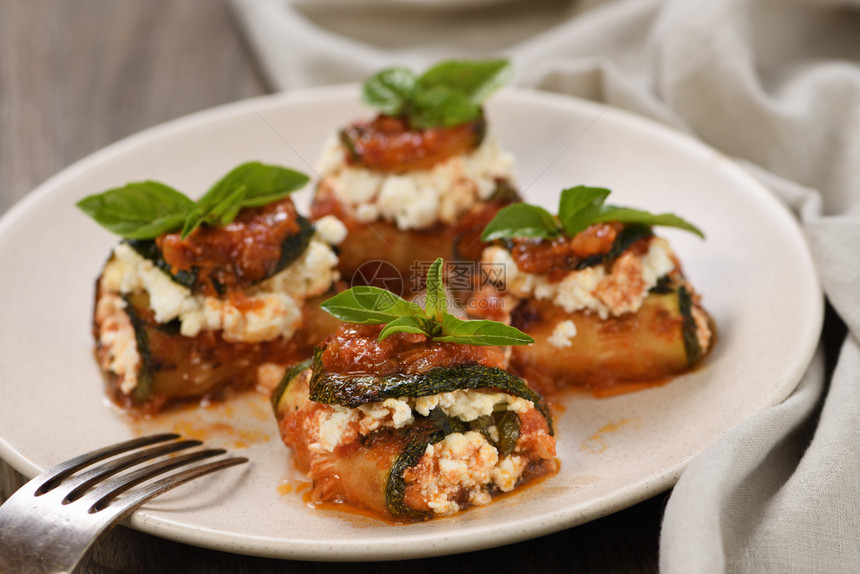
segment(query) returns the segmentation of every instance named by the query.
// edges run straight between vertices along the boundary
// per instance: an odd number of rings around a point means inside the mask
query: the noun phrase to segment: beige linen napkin
[[[518,84],[601,101],[646,115],[687,132],[735,158],[794,210],[805,229],[828,300],[847,326],[847,337],[826,349],[839,363],[826,381],[820,353],[796,391],[785,402],[742,423],[702,453],[682,475],[668,502],[661,535],[660,564],[665,572],[852,572],[860,570],[860,1],[816,0],[620,0],[601,2],[454,0],[303,1],[269,0],[231,0],[273,88],[284,89],[360,80],[394,62],[420,68],[443,57],[505,55],[514,60]],[[831,318],[828,329],[839,329],[839,319]]]

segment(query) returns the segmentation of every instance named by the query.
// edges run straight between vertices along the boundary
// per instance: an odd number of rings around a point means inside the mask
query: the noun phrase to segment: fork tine
[[[68,476],[96,462],[127,451],[146,446],[179,438],[180,435],[173,433],[166,433],[138,438],[112,445],[75,457],[48,469],[39,478],[45,480],[35,491],[37,496],[51,491]]]
[[[97,486],[87,496],[87,502],[95,500],[89,508],[90,513],[102,510],[115,498],[124,492],[141,483],[179,467],[226,453],[225,449],[206,449],[200,451],[192,452],[163,460],[157,463],[144,466],[134,471],[118,477]]]
[[[68,481],[62,480],[96,462],[140,447],[178,439],[178,434],[164,434],[127,441],[82,455],[53,467],[27,483],[10,496],[0,508],[0,572],[72,572],[98,537],[147,501],[184,483],[222,469],[248,462],[246,457],[231,457],[197,465],[200,460],[227,453],[222,449],[203,449],[153,461],[152,456],[163,456],[172,452],[200,444],[199,441],[181,441],[149,448],[142,453],[134,453],[112,460],[74,476]],[[95,482],[131,466],[134,461],[147,463],[99,484]],[[68,496],[70,487],[77,500],[61,504],[63,497]],[[190,464],[197,464],[184,470],[175,470]],[[81,495],[82,487],[90,487],[89,491]],[[45,496],[36,496],[37,490]]]
[[[131,488],[132,484],[122,484],[97,500],[90,508],[91,513],[100,512],[108,509],[114,516],[111,522],[120,520],[132,512],[138,507],[154,497],[185,483],[216,471],[248,462],[247,457],[231,457],[193,467],[148,484],[113,504],[110,502],[120,493]],[[215,456],[220,453],[213,451],[206,456]],[[191,458],[195,453],[176,458]],[[135,484],[139,483],[149,477],[139,479]],[[190,461],[186,460],[182,464]],[[202,451],[206,453],[210,451]]]
[[[129,454],[121,458],[114,460],[93,468],[78,476],[72,478],[63,484],[64,488],[71,488],[63,500],[64,504],[74,501],[82,497],[89,487],[121,471],[132,467],[140,463],[174,452],[201,445],[201,440],[184,440],[155,446]]]

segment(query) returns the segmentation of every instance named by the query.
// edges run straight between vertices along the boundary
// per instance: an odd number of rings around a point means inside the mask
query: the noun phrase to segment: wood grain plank
[[[112,142],[143,129],[198,110],[265,93],[263,82],[248,56],[224,4],[220,1],[182,0],[148,2],[144,1],[82,0],[63,2],[51,0],[30,0],[26,2],[6,1],[0,3],[0,193],[0,214],[44,180],[75,161]]]

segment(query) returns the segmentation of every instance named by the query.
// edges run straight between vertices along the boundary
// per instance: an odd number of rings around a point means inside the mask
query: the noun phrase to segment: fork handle
[[[51,503],[56,508],[62,505],[62,493],[54,491],[35,497],[35,493],[44,481],[39,477],[33,479],[12,495],[0,508],[0,574],[51,574],[70,573],[77,567],[100,537],[139,507],[156,496],[194,479],[219,470],[248,462],[246,457],[231,457],[184,470],[143,486],[123,497],[94,512],[78,512],[64,516],[39,510]]]
[[[0,508],[0,571],[4,574],[47,574],[71,572],[85,555],[99,533],[98,526],[88,515],[82,515],[79,520],[61,520],[51,513],[40,512],[46,503],[59,505],[61,501],[49,493],[37,499],[33,494],[40,484],[39,476],[15,492]],[[105,530],[114,524],[106,523]]]

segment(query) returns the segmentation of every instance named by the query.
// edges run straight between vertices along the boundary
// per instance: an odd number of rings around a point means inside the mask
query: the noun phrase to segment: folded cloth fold
[[[683,130],[738,160],[797,214],[807,236],[827,297],[849,333],[840,347],[831,343],[823,351],[839,359],[832,377],[826,381],[820,352],[791,398],[739,425],[703,452],[683,473],[667,506],[660,542],[660,567],[667,572],[854,572],[860,562],[860,339],[860,93],[860,0],[673,0],[436,2],[412,0],[338,3],[277,0],[232,0],[232,5],[272,86],[277,90],[361,80],[383,67],[401,63],[418,69],[444,57],[502,55],[511,58],[518,72],[516,84],[597,100],[636,112]]]

